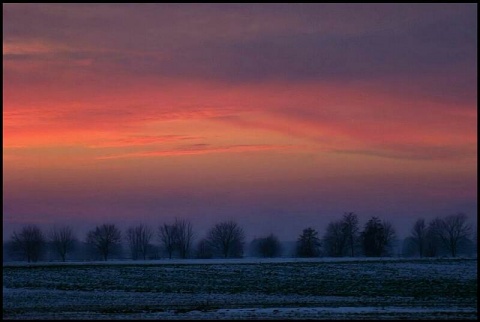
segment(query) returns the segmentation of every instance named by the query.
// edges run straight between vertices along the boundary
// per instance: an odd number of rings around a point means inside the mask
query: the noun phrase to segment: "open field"
[[[185,262],[165,261],[105,263],[83,263],[23,265],[3,265],[3,319],[210,319],[453,319],[477,319],[477,259],[432,259],[428,260],[396,259],[365,260],[361,259],[267,260],[246,259],[233,260],[189,261]]]

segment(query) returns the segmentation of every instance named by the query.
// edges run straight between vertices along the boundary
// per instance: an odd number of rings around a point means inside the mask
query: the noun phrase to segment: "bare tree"
[[[457,254],[459,243],[464,239],[468,239],[472,229],[471,225],[467,223],[467,218],[466,214],[462,213],[457,213],[446,217],[442,220],[440,224],[440,228],[438,231],[440,239],[446,247],[450,252],[454,258]]]
[[[252,242],[255,249],[255,253],[256,253],[263,257],[276,257],[280,256],[281,252],[281,245],[278,239],[275,235],[271,234],[270,235],[264,238],[260,238],[256,239]]]
[[[218,251],[224,258],[231,257],[239,257],[243,256],[243,250],[245,237],[243,229],[239,227],[237,223],[233,221],[229,221],[216,224],[209,232],[207,236],[207,239],[210,245],[213,249]]]
[[[73,230],[70,226],[62,226],[60,227],[54,226],[51,230],[49,234],[49,239],[53,246],[55,251],[59,254],[64,263],[66,259],[66,254],[72,250],[75,242],[75,238]]]
[[[134,227],[129,227],[126,232],[126,238],[132,255],[132,259],[137,260],[135,259],[143,258],[145,261],[150,246],[150,242],[153,237],[153,230],[148,226],[144,224],[140,224]]]
[[[387,254],[387,249],[391,245],[395,238],[395,232],[393,228],[390,223],[385,221],[381,222],[377,217],[372,217],[366,224],[363,232],[362,233],[362,238],[364,251],[366,256],[371,256],[378,257]]]
[[[203,239],[199,241],[197,245],[196,256],[197,258],[208,259],[213,257],[213,252],[211,247],[210,244],[207,239]]]
[[[416,246],[417,246],[418,252],[420,257],[423,257],[425,250],[425,245],[427,241],[427,227],[423,218],[421,218],[416,221],[410,235],[411,239]]]
[[[337,256],[342,256],[345,254],[346,246],[346,240],[348,236],[344,231],[344,222],[342,221],[330,222],[327,227],[326,232],[323,238],[324,246],[326,252],[328,256],[339,257]]]
[[[89,231],[87,235],[87,243],[91,244],[102,256],[105,261],[107,261],[109,255],[115,247],[119,245],[121,241],[121,233],[119,229],[113,224],[105,224],[96,227],[94,230]]]
[[[14,232],[12,236],[12,248],[19,251],[23,253],[27,260],[27,262],[34,262],[38,261],[44,248],[45,244],[45,238],[41,230],[35,225],[26,225],[21,229],[20,233]]]
[[[175,248],[177,248],[180,254],[181,258],[186,258],[190,252],[191,244],[192,246],[194,236],[193,231],[192,224],[188,221],[184,219],[180,220],[176,219],[174,224],[174,228],[175,232],[174,237],[175,238],[174,243]]]
[[[358,218],[356,214],[351,212],[344,214],[342,221],[342,232],[344,236],[345,243],[345,247],[350,249],[351,256],[354,257],[354,253],[355,247],[357,243],[359,231]]]
[[[442,228],[443,222],[441,218],[436,218],[429,222],[426,230],[425,241],[425,256],[430,257],[436,257],[438,254],[441,246],[440,231]]]
[[[384,241],[385,247],[383,255],[390,255],[392,251],[392,247],[394,246],[394,242],[396,242],[396,232],[391,223],[387,221],[384,220],[382,223],[384,232]]]
[[[317,257],[320,255],[320,251],[321,243],[318,237],[318,233],[314,228],[309,227],[309,228],[304,229],[302,233],[299,237],[297,241],[297,256],[302,257]]]
[[[177,239],[176,234],[177,234],[176,227],[174,224],[167,224],[165,223],[159,227],[159,232],[158,236],[161,243],[167,252],[169,256],[171,260],[174,250],[175,252]]]

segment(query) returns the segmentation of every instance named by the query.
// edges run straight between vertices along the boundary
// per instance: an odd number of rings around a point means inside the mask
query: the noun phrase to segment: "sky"
[[[476,225],[477,199],[477,4],[3,4],[3,240],[25,224],[36,224],[46,229],[57,223],[75,226],[81,240],[85,231],[108,221],[123,227],[143,222],[155,227],[180,217],[191,221],[199,239],[215,223],[233,219],[245,229],[247,240],[273,233],[283,240],[295,240],[304,228],[311,226],[323,234],[328,223],[351,211],[358,215],[362,227],[372,215],[391,222],[399,236],[407,236],[417,218],[430,219],[464,211]]]

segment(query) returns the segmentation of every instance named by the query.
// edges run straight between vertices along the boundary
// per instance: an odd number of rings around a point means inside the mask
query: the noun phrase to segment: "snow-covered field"
[[[405,259],[281,259],[265,260],[249,258],[240,260],[173,260],[132,262],[128,261],[79,263],[41,263],[30,265],[23,263],[3,263],[3,319],[9,319],[363,319],[477,319],[477,259],[425,259],[421,260]]]

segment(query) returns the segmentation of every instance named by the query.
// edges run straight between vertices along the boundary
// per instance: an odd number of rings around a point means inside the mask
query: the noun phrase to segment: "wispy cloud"
[[[104,148],[131,147],[150,145],[169,142],[176,142],[188,140],[195,140],[200,139],[203,137],[174,135],[152,136],[139,136],[137,135],[124,138],[121,138],[99,142],[86,146],[93,149]]]
[[[425,146],[413,145],[411,146],[393,146],[375,147],[369,150],[352,149],[348,150],[336,149],[332,149],[332,152],[344,154],[355,154],[394,159],[417,160],[432,161],[437,160],[451,160],[474,159],[477,157],[478,152],[476,146],[446,146],[448,145],[438,146],[427,145]]]
[[[202,144],[203,145],[194,145],[188,149],[179,149],[155,151],[149,151],[121,154],[102,156],[96,158],[99,160],[104,160],[126,158],[160,157],[194,155],[216,153],[225,153],[232,152],[230,153],[251,152],[259,151],[280,150],[290,150],[296,147],[285,145],[237,145],[214,147],[208,147]]]
[[[398,91],[399,83],[421,82],[423,95],[440,96],[452,99],[465,92],[463,88],[476,80],[477,26],[476,7],[472,4],[416,5],[415,10],[405,5],[386,4],[373,6],[363,4],[257,5],[232,6],[212,5],[180,7],[172,5],[143,5],[139,6],[105,5],[82,6],[48,5],[35,6],[6,5],[4,38],[7,50],[4,67],[9,78],[22,77],[9,69],[16,55],[22,56],[22,65],[41,60],[46,68],[31,69],[29,78],[44,81],[45,77],[62,81],[70,71],[88,78],[112,78],[118,83],[120,77],[197,81],[206,80],[231,84],[258,83],[281,80],[289,82],[328,82],[375,81],[377,87],[390,91]],[[446,70],[451,77],[444,77]],[[139,34],[143,37],[127,36]]]

